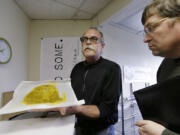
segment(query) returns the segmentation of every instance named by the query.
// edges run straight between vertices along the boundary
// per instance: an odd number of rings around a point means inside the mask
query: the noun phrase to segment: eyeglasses
[[[163,18],[157,22],[153,23],[152,24],[147,26],[147,27],[144,28],[144,34],[151,34],[162,22],[168,19],[168,17],[164,18]]]
[[[97,43],[98,40],[102,40],[100,38],[93,36],[89,38],[87,37],[81,37],[80,40],[82,43],[87,43],[88,40],[90,40],[90,42],[95,43]]]

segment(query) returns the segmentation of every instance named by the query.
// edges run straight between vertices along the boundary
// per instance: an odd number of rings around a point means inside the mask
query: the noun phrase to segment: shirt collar
[[[101,56],[100,59],[99,59],[93,63],[89,63],[91,64],[87,63],[87,61],[84,61],[84,65],[86,66],[90,66],[95,65],[101,62],[103,58]]]

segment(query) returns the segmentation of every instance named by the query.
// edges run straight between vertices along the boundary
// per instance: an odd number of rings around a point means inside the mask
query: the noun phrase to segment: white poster
[[[79,37],[59,37],[57,38],[43,38],[41,41],[41,48],[40,67],[40,80],[63,80],[69,78],[70,76],[71,71],[75,64],[82,60],[81,50],[81,46],[80,42]]]

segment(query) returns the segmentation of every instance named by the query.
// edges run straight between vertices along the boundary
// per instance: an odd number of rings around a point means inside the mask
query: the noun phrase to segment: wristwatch
[[[6,64],[7,63],[11,60],[12,56],[12,49],[9,43],[6,39],[0,37],[0,64]]]

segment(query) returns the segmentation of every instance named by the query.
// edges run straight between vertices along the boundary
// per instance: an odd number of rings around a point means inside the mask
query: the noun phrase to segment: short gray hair
[[[91,29],[96,30],[98,33],[99,31],[99,33],[101,36],[101,40],[102,44],[106,45],[105,44],[104,40],[104,36],[102,32],[96,27],[89,27],[88,30]],[[84,32],[83,36],[85,34]]]

